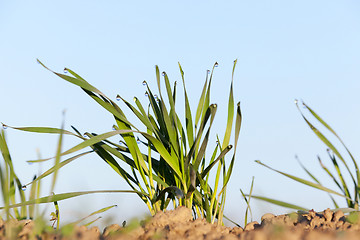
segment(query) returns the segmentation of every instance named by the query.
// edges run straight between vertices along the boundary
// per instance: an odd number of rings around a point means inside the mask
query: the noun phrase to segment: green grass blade
[[[120,96],[118,95],[122,100],[131,110],[142,123],[148,128],[152,130],[156,133],[155,130],[147,116],[145,112],[140,112],[127,101]],[[137,99],[134,101],[140,102]]]
[[[31,200],[36,199],[37,191],[37,184],[33,184],[31,187],[30,191],[29,200]],[[30,219],[34,219],[35,209],[34,205],[29,205],[31,206],[28,206],[29,217]],[[33,182],[36,178],[36,174],[33,179]]]
[[[88,152],[81,153],[75,156],[63,161],[59,163],[59,169],[73,161],[81,157],[93,152],[94,151],[86,151]],[[43,173],[38,177],[31,182],[25,185],[26,186],[30,185],[38,181],[39,181],[47,176],[51,174],[55,171],[55,167],[51,167]]]
[[[318,159],[321,166],[333,180],[339,188],[341,190],[344,195],[345,193],[339,184],[336,179],[332,174],[326,167],[327,166],[323,165],[319,157],[318,155]],[[318,179],[301,163],[297,156],[296,157],[296,158],[298,162],[303,169],[314,181],[320,185],[322,185]],[[334,198],[333,198],[331,194],[328,194],[331,199],[332,200],[335,207],[338,208],[338,205]]]
[[[175,105],[168,77],[166,73],[164,71],[164,77],[165,83],[168,99],[170,106],[170,111],[169,115],[166,111],[163,112],[164,116],[164,118],[168,131],[170,139],[171,144],[177,155],[179,156],[179,149],[177,133],[176,129],[177,127],[177,118],[175,114]],[[166,110],[166,108],[162,101],[161,103],[160,101],[163,110]]]
[[[189,146],[190,146],[193,144],[194,140],[194,133],[192,117],[190,106],[186,89],[185,84],[184,73],[180,64],[181,63],[178,63],[182,79],[183,84],[183,88],[185,101],[185,119],[186,119],[185,123],[186,127],[187,135]]]
[[[116,135],[123,134],[128,134],[134,132],[136,132],[132,130],[114,130],[116,131],[112,131],[108,132],[98,135],[86,140],[75,146],[62,153],[61,156],[63,156],[78,151],[102,141],[103,140],[111,137]]]
[[[124,114],[117,104],[114,102],[109,98],[102,96],[100,97],[93,93],[93,92],[83,89],[84,91],[100,105],[109,112],[117,119],[121,120],[123,122],[129,127],[133,127],[134,129],[138,129],[136,127],[129,122],[126,118]]]
[[[186,169],[189,164],[191,159],[193,157],[197,157],[193,155],[198,151],[196,149],[200,140],[206,124],[210,117],[213,121],[213,119],[216,113],[217,107],[215,104],[212,104],[207,110],[201,122],[200,127],[198,133],[195,138],[195,140],[192,146],[191,147],[189,152],[186,157],[185,162],[185,167]]]
[[[10,162],[11,160],[10,154],[6,143],[5,134],[3,129],[1,129],[0,138],[0,149],[5,165],[4,163],[4,168],[1,168],[1,164],[0,167],[1,192],[5,207],[6,218],[9,219],[10,215],[9,209],[10,201],[10,184],[11,184],[9,180],[9,171],[7,162]]]
[[[235,133],[234,152],[229,167],[227,171],[223,185],[224,186],[222,190],[221,191],[226,187],[228,182],[229,182],[232,172],[235,160],[236,153],[238,140],[241,127],[242,120],[242,116],[240,106],[240,102],[238,102],[237,107],[237,111],[235,125]]]
[[[357,174],[359,174],[359,171],[358,166],[354,158],[351,153],[346,146],[342,140],[332,128],[317,114],[308,106],[304,103],[303,104],[311,113],[311,114],[331,132],[335,135],[344,147],[350,156],[353,162],[356,169]]]
[[[312,178],[316,183],[320,184],[319,180],[306,168],[298,158],[296,155],[295,157],[301,167],[308,175],[308,177],[309,175],[311,179]]]
[[[303,118],[312,130],[323,143],[331,149],[334,153],[342,162],[346,168],[353,181],[355,186],[359,186],[358,185],[356,182],[352,173],[344,159],[341,155],[337,149],[321,132],[311,124],[303,114],[300,109],[296,101],[296,105]],[[358,176],[358,172],[357,165],[355,165],[356,167],[356,172]],[[321,118],[316,115],[313,116],[317,117],[316,116],[320,119]],[[326,125],[324,126],[329,126],[324,122]],[[332,129],[330,128],[329,130],[331,131]],[[322,119],[321,122],[323,122]]]
[[[54,166],[53,177],[51,185],[51,189],[50,192],[53,192],[55,187],[57,176],[58,171],[60,167],[60,160],[62,149],[61,151],[62,147],[63,135],[63,131],[61,131],[59,137],[55,159]],[[64,119],[62,123],[61,129],[64,129]]]
[[[43,67],[52,72],[63,79],[80,87],[89,95],[103,107],[115,116],[128,124],[130,124],[126,119],[121,111],[121,109],[117,106],[115,102],[114,102],[104,94],[96,88],[87,82],[82,78],[74,78],[63,74],[57,73],[53,71],[46,67],[43,63],[38,60],[37,60]],[[99,94],[102,98],[101,99],[93,93]],[[73,76],[79,76],[74,73],[72,71]]]
[[[82,78],[82,80],[75,78],[62,74],[55,72],[50,69],[44,65],[41,61],[37,59],[38,63],[42,65],[45,68],[58,76],[63,79],[80,87],[89,91],[94,92],[98,94],[103,95],[103,93],[84,80]]]
[[[296,205],[292,204],[282,201],[269,198],[263,197],[262,196],[252,195],[252,199],[253,198],[271,203],[279,206],[296,210],[309,211],[309,209]]]
[[[329,151],[328,152],[329,156],[332,161],[333,164],[335,168],[341,182],[342,186],[342,187],[339,188],[342,190],[344,194],[350,198],[351,198],[351,195],[348,187],[341,171],[338,165],[337,161],[335,157],[335,155],[331,155]],[[350,207],[354,207],[354,203],[353,205],[352,201],[347,200],[348,206]],[[357,194],[356,192],[355,195]]]
[[[229,145],[229,144],[233,122],[234,110],[234,105],[233,86],[233,80],[235,68],[237,61],[235,59],[232,74],[232,78],[231,83],[229,96],[228,105],[228,113],[227,124],[225,132],[224,139],[222,144],[222,148],[224,148]]]
[[[208,73],[206,76],[206,80],[203,87],[201,95],[199,99],[199,100],[196,112],[195,121],[195,130],[197,127],[197,125],[200,119],[201,113],[203,112],[204,106],[205,98],[208,82]]]
[[[85,79],[84,79],[79,75],[70,69],[68,68],[63,68],[65,69],[63,70],[68,72],[76,78],[78,79],[86,82]]]
[[[102,218],[100,215],[99,217],[98,217],[95,219],[85,224],[82,225],[86,227],[87,227],[91,225],[96,222]]]
[[[224,158],[225,155],[232,149],[232,145],[230,145],[226,147],[220,154],[215,161],[214,161],[210,164],[209,165],[201,174],[201,177],[204,178],[205,178],[205,177],[212,168],[220,159]]]
[[[198,168],[202,159],[204,158],[207,145],[209,138],[211,128],[213,123],[214,117],[216,113],[216,108],[214,108],[214,110],[211,116],[209,126],[202,143],[199,150],[197,154],[194,162],[193,166],[198,172]],[[206,126],[205,125],[201,125],[201,127],[202,129],[202,126]],[[200,134],[199,134],[200,136],[202,135]]]
[[[151,142],[157,150],[158,152],[164,159],[169,165],[172,169],[178,176],[181,180],[181,174],[179,166],[179,163],[175,157],[170,155],[168,151],[167,151],[162,143],[158,140],[152,136],[144,132],[140,133]]]
[[[66,130],[58,129],[60,128],[42,127],[14,127],[7,125],[6,126],[12,129],[23,131],[31,132],[36,133],[40,133],[55,134],[59,134],[62,132],[63,134],[72,135],[78,137],[79,137],[78,135]]]
[[[117,173],[134,189],[135,189],[131,183],[132,182],[137,185],[139,185],[139,182],[135,179],[122,168],[107,150],[108,150],[112,149],[114,153],[120,153],[104,144],[96,144],[92,147],[98,155]],[[128,164],[132,167],[135,167],[135,163],[133,161]]]
[[[246,226],[248,222],[248,215],[249,211],[252,219],[252,211],[250,205],[250,200],[252,195],[254,180],[254,176],[252,179],[249,195],[248,193],[248,200],[246,196],[240,188],[240,191],[247,205],[247,207],[245,213],[245,221],[244,226]]]
[[[112,206],[105,207],[93,212],[87,216],[78,220],[69,224],[74,225],[75,225],[80,223],[88,218],[97,214],[99,214],[107,211],[115,207],[117,207],[117,205],[110,205]],[[86,224],[89,225],[91,224]]]
[[[130,190],[99,190],[97,191],[89,191],[77,192],[73,192],[58,194],[51,195],[37,199],[35,199],[27,201],[20,203],[10,205],[9,208],[13,208],[35,204],[49,203],[52,202],[64,200],[71,198],[89,194],[100,193],[134,193],[141,194],[145,196],[147,196],[147,195],[138,191]],[[0,209],[4,209],[4,207],[0,207]]]
[[[323,191],[343,197],[347,199],[352,200],[346,196],[330,189],[323,186],[298,177],[282,172],[272,168],[257,160],[255,162],[276,172],[287,177],[303,184]]]
[[[202,119],[203,119],[207,110],[207,109],[210,105],[210,92],[212,79],[215,66],[217,66],[217,62],[216,62],[213,67],[210,75],[209,84],[208,82],[206,93],[205,92],[204,105],[202,107]]]

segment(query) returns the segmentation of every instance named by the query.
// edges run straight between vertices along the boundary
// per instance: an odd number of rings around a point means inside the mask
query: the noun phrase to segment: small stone
[[[267,213],[265,214],[261,217],[261,221],[263,224],[264,220],[265,222],[269,222],[271,219],[275,217],[275,215],[271,213]]]
[[[333,219],[331,219],[335,222],[339,221],[341,217],[342,218],[344,215],[344,213],[340,210],[339,210],[335,212],[333,216]]]
[[[254,221],[249,223],[245,226],[244,230],[247,231],[254,230],[255,228],[260,227],[260,224],[256,221]]]
[[[328,208],[326,210],[325,209],[323,214],[326,221],[326,222],[330,222],[332,220],[333,216],[333,212]]]

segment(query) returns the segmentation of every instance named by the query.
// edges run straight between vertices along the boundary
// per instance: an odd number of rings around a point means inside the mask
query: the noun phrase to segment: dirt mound
[[[180,207],[175,210],[165,212],[160,212],[150,219],[136,226],[130,224],[126,227],[121,227],[116,224],[109,226],[101,233],[97,227],[89,228],[82,226],[78,226],[68,231],[47,231],[38,233],[34,233],[36,227],[33,221],[27,220],[16,222],[14,221],[5,223],[0,220],[0,239],[85,239],[89,240],[96,239],[111,240],[134,239],[186,239],[190,240],[213,239],[222,239],[261,240],[298,240],[302,239],[311,240],[345,239],[347,240],[360,239],[360,224],[357,220],[359,215],[344,216],[342,211],[333,212],[328,209],[319,213],[313,211],[301,213],[295,213],[276,216],[268,213],[263,216],[260,223],[256,222],[252,222],[246,225],[244,229],[237,227],[231,228],[208,223],[203,219],[192,220],[191,210],[184,207]]]

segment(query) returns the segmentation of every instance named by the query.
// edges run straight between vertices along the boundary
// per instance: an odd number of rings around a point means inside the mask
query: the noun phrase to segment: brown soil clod
[[[0,220],[0,239],[20,239],[25,240],[32,239],[45,240],[50,239],[63,240],[74,239],[105,240],[140,239],[144,240],[157,239],[185,239],[189,240],[216,239],[223,239],[230,240],[234,239],[247,240],[329,240],[337,239],[350,240],[360,239],[360,224],[358,211],[346,217],[343,212],[339,210],[334,212],[329,209],[319,212],[312,211],[287,214],[276,216],[270,213],[264,214],[261,219],[261,224],[255,221],[247,224],[244,228],[238,227],[231,228],[208,223],[203,219],[199,219],[193,220],[191,210],[184,207],[180,207],[175,210],[163,212],[160,212],[150,219],[135,227],[122,227],[116,224],[106,227],[102,233],[97,227],[88,228],[84,226],[75,226],[70,233],[64,234],[64,231],[43,231],[37,234],[33,232],[35,228],[33,221],[28,220],[3,222],[5,221]]]

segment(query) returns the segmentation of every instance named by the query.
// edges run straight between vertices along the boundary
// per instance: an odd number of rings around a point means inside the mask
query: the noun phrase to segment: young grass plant
[[[10,205],[14,204],[18,197],[22,202],[26,202],[25,194],[23,190],[23,186],[20,180],[16,174],[14,168],[12,160],[5,137],[5,133],[2,128],[0,135],[0,150],[2,155],[3,163],[4,164],[0,164],[0,175],[1,191],[3,200],[6,219],[15,219],[20,220],[28,218],[32,218],[34,214],[34,209],[32,208],[28,210],[26,206],[21,206],[20,209],[16,208],[11,212],[10,209]],[[31,191],[30,198],[34,198],[38,194],[36,185],[33,185]]]
[[[307,119],[298,106],[298,102],[296,99],[295,103],[304,120],[317,137],[327,146],[327,152],[335,171],[336,172],[331,172],[329,168],[323,163],[318,155],[318,161],[321,167],[335,184],[338,187],[339,191],[335,191],[325,186],[306,168],[299,162],[301,166],[313,181],[306,180],[283,172],[272,168],[259,161],[255,162],[285,176],[298,182],[328,193],[336,209],[340,206],[333,197],[333,195],[342,197],[346,202],[346,207],[343,211],[348,211],[359,210],[360,185],[360,174],[358,166],[352,154],[338,135],[317,113],[304,103],[301,103],[319,123],[332,135],[337,139],[348,155],[353,165],[353,169],[350,168],[344,156],[340,154],[340,152],[336,146],[317,128]],[[308,209],[288,203],[272,199],[259,196],[252,196],[252,197],[285,207],[294,209],[307,211]],[[345,170],[341,170],[339,164],[342,164]],[[350,182],[347,182],[345,176],[348,175]]]
[[[83,155],[76,156],[62,162],[60,162],[60,155],[64,130],[62,125],[62,129],[56,129],[59,134],[59,138],[55,160],[54,167],[45,172],[38,177],[35,176],[30,189],[28,200],[26,200],[25,191],[30,184],[22,185],[20,180],[16,174],[5,136],[5,131],[2,129],[0,133],[0,150],[4,164],[0,164],[0,181],[2,198],[4,205],[0,210],[4,210],[5,214],[1,214],[0,218],[8,221],[12,219],[20,220],[31,219],[35,221],[37,230],[35,233],[41,233],[42,230],[47,227],[44,215],[45,211],[39,215],[37,209],[35,208],[38,204],[47,203],[54,203],[55,211],[51,213],[51,217],[50,221],[54,221],[53,227],[56,222],[56,229],[59,229],[60,219],[60,214],[58,202],[59,201],[82,195],[95,193],[120,192],[129,192],[133,193],[135,191],[120,191],[122,190],[75,192],[60,194],[52,194],[44,197],[40,197],[41,180],[46,176],[52,173],[55,173],[53,175],[50,192],[53,192],[57,178],[57,172],[62,165]],[[94,212],[85,218],[65,226],[73,226],[89,217],[106,211],[114,207],[116,205],[113,205]],[[4,129],[9,126],[2,124]]]
[[[218,64],[214,64],[212,71],[208,71],[195,114],[191,112],[189,100],[185,86],[184,73],[179,63],[179,68],[183,83],[185,122],[181,122],[176,106],[176,81],[172,88],[166,71],[160,74],[159,66],[155,66],[158,95],[153,92],[146,81],[143,82],[149,102],[144,106],[135,96],[133,104],[118,95],[116,99],[123,102],[137,118],[142,123],[140,127],[135,126],[116,103],[73,71],[66,68],[65,71],[71,75],[54,72],[38,61],[44,67],[63,79],[79,87],[113,116],[116,123],[112,131],[98,135],[94,133],[85,132],[86,138],[73,126],[74,133],[64,130],[63,133],[75,136],[84,141],[59,155],[63,156],[90,147],[127,182],[130,187],[144,202],[152,214],[166,209],[171,202],[173,207],[184,206],[192,209],[195,217],[206,218],[209,223],[217,220],[218,224],[222,224],[225,202],[226,190],[233,168],[242,118],[239,102],[235,108],[233,92],[233,80],[236,61],[235,59],[233,67],[228,104],[228,113],[225,133],[221,142],[217,135],[217,144],[207,157],[207,147],[210,140],[210,135],[217,108],[217,104],[210,104],[210,89],[214,71]],[[60,133],[59,129],[53,128],[29,127],[15,129],[32,132],[53,133]],[[45,177],[86,153],[81,153],[76,156],[62,162],[58,162],[57,167],[49,170],[39,178]],[[214,183],[210,187],[210,173],[213,168],[216,172]],[[108,138],[116,135],[121,136],[120,143],[110,141]],[[229,161],[225,158],[232,148],[233,153]],[[127,171],[121,165],[126,164],[132,171]],[[229,142],[233,133],[234,148]],[[161,77],[165,86],[165,90],[161,89]],[[141,140],[140,136],[146,140]]]

